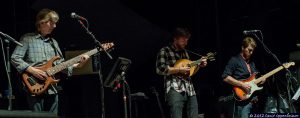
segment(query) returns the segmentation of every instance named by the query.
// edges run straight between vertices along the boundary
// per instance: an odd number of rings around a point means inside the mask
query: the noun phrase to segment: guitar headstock
[[[285,68],[289,68],[290,66],[294,66],[295,64],[295,62],[290,62],[288,63],[284,63],[283,66]]]
[[[114,47],[114,43],[105,43],[101,45],[104,49],[105,50],[106,50],[110,49]]]
[[[215,55],[216,57],[217,52],[212,53],[214,52],[210,52],[206,54],[208,55],[205,56],[206,59],[210,61],[214,61],[215,59]]]

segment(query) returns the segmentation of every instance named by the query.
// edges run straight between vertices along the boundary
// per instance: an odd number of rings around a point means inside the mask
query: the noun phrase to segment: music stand
[[[129,106],[131,109],[130,97],[130,89],[128,84],[127,83],[125,79],[125,75],[131,63],[131,60],[122,57],[118,57],[118,58],[109,74],[106,79],[104,83],[105,88],[106,87],[113,88],[115,90],[119,88],[119,85],[122,85],[123,91],[124,110],[124,118],[127,118],[127,102],[126,89],[124,88],[127,88],[129,95],[128,93],[129,102]],[[131,116],[131,112],[130,113],[130,118]],[[128,110],[132,111],[130,109]],[[118,84],[115,84],[116,83]]]
[[[109,74],[105,80],[104,85],[105,87],[114,88],[114,83],[117,81],[119,81],[123,79],[123,77],[126,73],[131,63],[131,60],[127,59],[128,58],[118,57],[117,61],[114,64],[114,65]]]

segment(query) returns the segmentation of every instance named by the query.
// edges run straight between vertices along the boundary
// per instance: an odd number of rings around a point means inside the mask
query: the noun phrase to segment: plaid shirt
[[[60,56],[62,55],[62,53],[58,45],[57,41],[51,38],[43,38],[40,34],[36,33],[28,33],[21,37],[20,41],[23,45],[22,47],[17,45],[11,57],[11,61],[12,65],[16,68],[19,73],[23,73],[29,66],[40,66],[44,64],[52,58],[57,55],[61,57],[60,61],[59,59],[52,64],[56,65],[60,63],[65,60]],[[66,70],[65,74],[66,72],[70,77],[72,70],[71,66]],[[53,86],[51,90],[49,88],[48,92],[49,94],[54,92],[56,94],[56,90]],[[54,45],[56,49],[52,46],[52,44]]]
[[[173,67],[177,60],[182,59],[189,59],[188,53],[184,50],[180,51],[176,51],[173,45],[168,45],[170,46],[163,47],[159,52],[157,56],[156,65],[156,70],[157,74],[162,75],[164,76],[165,82],[166,93],[168,93],[171,88],[172,88],[178,92],[187,92],[188,97],[189,96],[193,96],[196,95],[192,82],[190,79],[183,79],[177,76],[168,74],[168,67]]]

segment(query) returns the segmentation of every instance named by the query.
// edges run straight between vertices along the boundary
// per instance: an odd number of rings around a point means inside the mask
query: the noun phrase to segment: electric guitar
[[[176,68],[183,67],[190,67],[190,71],[186,73],[182,74],[178,74],[176,75],[184,78],[190,77],[195,74],[198,70],[200,68],[197,68],[198,65],[202,63],[203,59],[207,59],[209,61],[214,61],[215,59],[216,52],[214,53],[210,52],[205,56],[203,56],[199,59],[195,61],[192,61],[187,59],[183,59],[177,60],[175,64],[174,63],[174,67],[178,67]]]
[[[244,90],[241,88],[236,86],[234,87],[233,88],[235,94],[239,99],[239,101],[243,101],[249,99],[255,91],[257,91],[263,89],[263,87],[259,87],[257,84],[261,82],[274,74],[285,68],[290,68],[288,67],[293,66],[296,64],[293,62],[288,62],[290,63],[286,63],[279,67],[258,78],[256,80],[256,74],[252,74],[248,79],[244,80],[242,80],[242,82],[247,84],[250,85],[250,91],[248,93]]]
[[[55,56],[48,61],[43,65],[34,68],[36,68],[46,72],[47,76],[47,77],[44,81],[34,77],[33,75],[27,72],[22,73],[22,78],[23,82],[28,89],[30,93],[31,93],[34,95],[39,95],[45,92],[50,85],[58,83],[60,81],[59,79],[55,79],[54,75],[59,72],[77,63],[81,60],[81,55],[79,55],[67,61],[61,63],[53,67],[53,62],[61,58],[59,56]],[[91,56],[99,52],[99,50],[102,51],[102,49],[96,48],[94,49],[82,54],[82,55],[86,55]],[[103,50],[107,50],[113,47],[115,45],[112,43],[104,43],[106,44],[102,44],[102,47],[105,49]]]

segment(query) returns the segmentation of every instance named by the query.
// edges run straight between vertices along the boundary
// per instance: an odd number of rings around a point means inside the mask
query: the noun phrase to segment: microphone
[[[16,44],[20,46],[22,46],[24,45],[20,43],[13,38],[6,34],[2,32],[0,32],[0,34],[10,41],[15,43]]]
[[[87,19],[81,16],[76,14],[77,13],[72,12],[71,14],[71,18],[77,19],[80,20],[85,20]]]
[[[247,35],[252,34],[258,32],[260,32],[260,30],[245,30],[244,29],[243,34]]]

